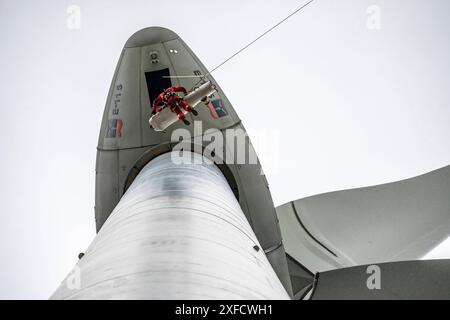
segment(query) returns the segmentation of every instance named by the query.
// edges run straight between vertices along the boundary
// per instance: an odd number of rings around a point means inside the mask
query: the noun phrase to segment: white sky
[[[329,191],[377,184],[412,177],[450,164],[450,46],[449,1],[401,0],[318,0],[217,71],[214,76],[235,108],[256,144],[276,205],[298,198]],[[147,26],[158,25],[172,29],[182,37],[209,69],[213,67],[302,4],[299,0],[272,1],[47,1],[1,0],[0,5],[0,71],[0,87],[2,123],[0,127],[0,172],[3,182],[0,187],[1,210],[0,237],[0,298],[48,298],[94,237],[94,188],[96,144],[106,97],[116,64],[125,41],[132,33]],[[73,3],[81,8],[81,30],[70,30],[66,27],[67,7]],[[371,30],[366,27],[369,5],[378,5],[381,11],[381,30]],[[448,242],[437,256],[450,258],[450,246]],[[261,143],[265,136],[269,143]]]

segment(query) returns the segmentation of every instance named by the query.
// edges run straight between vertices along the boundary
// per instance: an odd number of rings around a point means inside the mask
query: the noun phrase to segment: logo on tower
[[[108,127],[106,133],[106,138],[120,138],[121,136],[121,130],[123,126],[123,123],[121,119],[109,119],[108,123]]]

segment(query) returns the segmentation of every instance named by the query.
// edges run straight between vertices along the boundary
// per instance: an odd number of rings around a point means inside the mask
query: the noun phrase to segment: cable
[[[210,71],[205,75],[204,76],[200,76],[201,78],[191,89],[191,90],[199,84],[206,77],[219,68],[249,47],[250,46],[270,32],[290,18],[313,2],[315,0],[310,0],[297,9],[277,23],[263,33],[243,47],[225,60],[219,64]]]

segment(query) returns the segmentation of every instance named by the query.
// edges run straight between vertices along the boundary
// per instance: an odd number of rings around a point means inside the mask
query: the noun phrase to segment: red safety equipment
[[[168,88],[155,99],[152,106],[152,114],[156,114],[164,108],[166,107],[170,107],[172,111],[176,113],[180,119],[184,119],[184,113],[178,108],[182,108],[188,112],[193,109],[185,102],[183,98],[176,93],[182,92],[186,96],[187,92],[185,88],[180,86],[174,86]]]

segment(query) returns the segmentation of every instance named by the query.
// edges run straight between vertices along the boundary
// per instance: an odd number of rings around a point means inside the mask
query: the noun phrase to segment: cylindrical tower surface
[[[201,155],[191,152],[193,162],[178,164],[171,157],[176,153],[166,153],[150,161],[138,175],[107,220],[88,249],[51,298],[56,299],[290,299],[269,263],[225,178],[216,165],[204,162]]]

